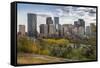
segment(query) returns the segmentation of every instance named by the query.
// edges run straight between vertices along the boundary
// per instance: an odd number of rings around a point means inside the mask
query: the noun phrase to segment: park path
[[[52,63],[55,62],[53,63],[58,62],[64,62],[77,61],[77,60],[66,59],[64,58],[55,57],[44,55],[32,54],[25,53],[23,54],[18,54],[18,56],[22,57],[31,58],[40,59],[44,61],[47,61],[47,63]]]

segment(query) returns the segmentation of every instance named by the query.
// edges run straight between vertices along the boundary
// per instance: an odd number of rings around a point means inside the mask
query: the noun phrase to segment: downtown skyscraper
[[[59,17],[54,17],[54,23],[56,31],[56,35],[59,36],[61,36],[61,24],[59,24]]]
[[[58,31],[59,27],[59,17],[54,17],[54,22],[56,30]]]
[[[50,24],[54,24],[53,23],[52,17],[47,17],[46,20],[47,28],[48,32],[47,32],[49,36],[50,30]]]
[[[29,13],[28,16],[28,36],[33,38],[37,38],[37,15],[32,13]]]
[[[48,35],[48,25],[46,24],[41,24],[40,27],[40,37],[47,37]]]
[[[84,36],[85,34],[85,23],[84,19],[78,19],[78,21],[74,21],[74,25],[75,29],[78,29],[76,30],[75,30],[77,34],[81,35],[79,36]]]

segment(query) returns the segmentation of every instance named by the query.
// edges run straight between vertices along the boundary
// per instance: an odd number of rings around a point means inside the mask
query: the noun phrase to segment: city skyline
[[[39,25],[42,24],[46,24],[45,19],[46,21],[46,17],[52,17],[53,20],[53,17],[59,17],[59,23],[62,24],[74,24],[74,20],[75,21],[80,18],[84,19],[86,23],[86,25],[89,25],[89,23],[96,23],[96,9],[95,8],[83,7],[79,7],[65,6],[56,6],[46,5],[46,8],[45,5],[40,5],[26,4],[18,4],[18,17],[17,15],[18,19],[17,18],[18,22],[18,25],[17,26],[21,24],[21,25],[25,25],[26,27],[25,31],[26,30],[27,33],[27,15],[28,13],[32,13],[35,14],[33,13],[37,14],[37,19],[38,17],[37,22],[37,29],[39,32]],[[19,30],[19,26],[17,30],[18,31]]]
[[[85,26],[85,23],[84,19],[79,19],[76,21],[74,21],[74,25],[72,24],[61,24],[63,25],[59,24],[59,17],[54,17],[54,19],[53,21],[51,17],[47,17],[46,20],[46,24],[40,24],[39,26],[40,32],[37,32],[37,15],[35,14],[30,13],[27,15],[28,19],[28,24],[27,22],[28,26],[27,30],[28,30],[27,34],[29,37],[33,37],[36,38],[40,36],[41,37],[64,37],[65,35],[65,37],[69,35],[73,35],[71,34],[75,35],[73,34],[83,36],[87,34],[88,37],[90,31],[90,34],[92,34],[92,32],[91,31],[94,30],[92,31],[96,30],[92,28],[95,28],[96,26],[94,23],[90,23],[87,29],[87,26]],[[22,36],[25,35],[25,25],[19,25],[19,30],[18,34]],[[89,31],[88,33],[87,30]]]

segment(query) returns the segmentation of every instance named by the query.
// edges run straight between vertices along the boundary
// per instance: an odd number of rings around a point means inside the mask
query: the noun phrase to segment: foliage
[[[43,42],[47,43],[49,45],[54,45],[61,46],[62,45],[63,46],[69,44],[69,40],[65,39],[43,39]]]
[[[22,37],[24,38],[18,38],[17,43],[18,41],[17,45],[18,44],[17,46],[18,52],[33,53],[37,54],[46,55],[58,57],[69,59],[80,60],[95,59],[96,59],[96,45],[95,47],[96,43],[95,38],[90,38],[86,40],[87,39],[85,39],[81,41],[75,40],[77,41],[72,40],[70,43],[70,40],[66,39],[37,39],[34,43],[34,41],[26,37]],[[84,46],[80,45],[84,43]],[[72,44],[74,45],[69,45]],[[75,47],[76,46],[78,47]]]
[[[34,41],[27,39],[29,38],[23,37],[19,38],[18,38],[17,42],[18,42],[17,48],[19,53],[20,52],[24,52],[33,53],[34,52],[35,54],[38,50],[37,44],[33,42]]]

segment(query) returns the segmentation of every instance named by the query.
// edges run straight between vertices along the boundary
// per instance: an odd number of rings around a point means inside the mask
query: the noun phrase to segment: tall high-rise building
[[[78,21],[74,21],[74,26],[78,28],[80,25]]]
[[[82,34],[85,35],[85,21],[82,19],[78,19],[79,23],[80,21],[80,25],[82,28]]]
[[[53,22],[52,17],[47,17],[46,19],[46,23],[48,27],[47,30],[48,28],[48,35],[49,33],[49,28],[50,30],[49,25],[49,24],[53,24]]]
[[[64,30],[63,25],[60,25],[60,35],[58,36],[63,37],[64,37]]]
[[[79,26],[84,27],[85,27],[85,21],[82,19],[78,19],[78,21],[74,21],[74,26],[77,27],[81,27]]]
[[[19,32],[21,36],[24,36],[25,34],[25,25],[19,25]]]
[[[59,24],[59,17],[54,17],[54,22],[55,24]]]
[[[84,36],[84,27],[79,27],[78,31],[78,35],[82,37]]]
[[[54,22],[56,30],[57,32],[59,29],[59,17],[54,17]]]
[[[90,26],[86,26],[86,30],[85,34],[88,36],[91,36],[91,30]]]
[[[60,29],[61,31],[61,25],[59,23],[59,17],[54,17],[54,23],[56,31],[56,36],[58,36],[58,38],[61,34]]]
[[[96,25],[94,23],[90,23],[91,31],[97,32],[96,31]]]
[[[53,22],[52,17],[47,17],[46,20],[46,24],[53,24]]]
[[[47,24],[41,24],[40,27],[40,36],[43,37],[47,37],[48,35],[48,28]]]
[[[49,36],[51,36],[55,34],[56,33],[55,26],[54,24],[49,24]]]
[[[72,34],[73,30],[73,27],[75,27],[71,24],[65,24],[61,25],[63,26],[63,33],[65,37],[66,37]]]
[[[69,30],[68,26],[69,28],[68,24],[64,24],[62,25],[63,27],[63,32],[64,36],[67,36],[69,34]]]
[[[78,19],[78,23],[81,24],[79,25],[85,28],[85,23],[84,19]]]
[[[92,36],[96,36],[96,25],[94,23],[90,23],[91,33]]]
[[[81,29],[84,35],[85,33],[85,23],[84,19],[78,19],[78,21],[74,21],[74,25],[76,29],[77,28],[78,33],[79,33]]]
[[[72,30],[73,34],[78,35],[78,28],[76,27],[75,26]]]
[[[32,13],[29,13],[28,16],[28,36],[34,38],[38,37],[37,36],[37,15]]]

